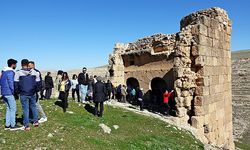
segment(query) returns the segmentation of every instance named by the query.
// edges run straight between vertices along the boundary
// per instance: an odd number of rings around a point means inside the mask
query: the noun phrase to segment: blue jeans
[[[23,112],[23,123],[25,127],[28,127],[29,125],[30,120],[29,119],[29,106],[32,112],[32,116],[33,116],[31,121],[34,122],[38,121],[38,114],[36,106],[36,94],[35,94],[31,96],[29,96],[21,95],[20,98],[22,106]]]
[[[88,86],[86,85],[82,85],[81,83],[80,88],[81,98],[82,102],[85,102],[87,91]]]
[[[4,101],[6,105],[6,124],[5,124],[7,127],[12,126],[10,127],[15,127],[16,123],[16,103],[15,99],[13,95],[9,95],[11,96],[3,96]]]

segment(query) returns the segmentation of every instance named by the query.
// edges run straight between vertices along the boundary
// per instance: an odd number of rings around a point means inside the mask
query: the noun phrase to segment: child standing
[[[169,99],[172,95],[174,91],[173,89],[171,92],[167,92],[169,91],[167,89],[163,95],[164,102],[163,100],[164,106],[166,109],[164,109],[164,114],[169,115],[169,110],[170,108],[168,102],[169,104]]]

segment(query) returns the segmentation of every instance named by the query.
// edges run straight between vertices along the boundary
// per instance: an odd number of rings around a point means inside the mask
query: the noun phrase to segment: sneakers
[[[32,129],[28,126],[25,126],[27,127],[23,126],[23,130],[26,131],[30,131]]]
[[[5,126],[5,129],[3,130],[10,130],[10,126]]]
[[[10,127],[10,131],[22,130],[23,127],[21,126],[15,125],[14,127]]]
[[[47,116],[46,118],[42,118],[37,122],[39,123],[43,123],[47,121]]]
[[[38,127],[39,126],[39,122],[37,121],[33,123],[33,125],[34,127]]]

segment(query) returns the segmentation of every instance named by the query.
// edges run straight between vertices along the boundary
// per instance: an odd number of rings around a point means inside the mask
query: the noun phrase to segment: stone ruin
[[[143,87],[145,94],[145,99],[150,103],[152,92],[159,90],[174,89],[173,108],[176,113],[174,119],[177,124],[191,126],[195,128],[198,134],[198,138],[204,143],[206,143],[227,149],[234,149],[233,135],[232,114],[231,72],[231,54],[230,47],[232,24],[225,10],[218,8],[211,8],[193,13],[181,19],[180,24],[180,32],[173,34],[158,34],[143,38],[133,43],[123,44],[116,44],[114,50],[109,59],[109,71],[111,80],[115,86],[122,84],[137,87],[135,86]]]

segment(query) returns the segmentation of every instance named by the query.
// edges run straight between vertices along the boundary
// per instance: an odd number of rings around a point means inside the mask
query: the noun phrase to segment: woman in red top
[[[166,108],[164,112],[164,114],[169,115],[169,108],[170,110],[169,106],[168,101],[169,103],[169,99],[172,95],[174,91],[173,89],[171,92],[167,92],[169,91],[167,89],[163,95],[164,102],[163,100],[164,106],[166,106]]]

